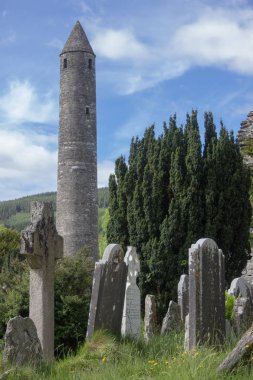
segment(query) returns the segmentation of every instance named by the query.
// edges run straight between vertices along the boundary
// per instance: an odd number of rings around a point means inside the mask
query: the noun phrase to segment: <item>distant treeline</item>
[[[54,212],[56,209],[56,192],[45,192],[47,193],[42,193],[23,197],[18,199],[3,201],[0,202],[0,223],[5,225],[7,220],[17,214],[22,213],[30,213],[30,205],[32,201],[51,201],[53,204]],[[99,208],[104,208],[108,207],[108,187],[98,188],[98,204]]]

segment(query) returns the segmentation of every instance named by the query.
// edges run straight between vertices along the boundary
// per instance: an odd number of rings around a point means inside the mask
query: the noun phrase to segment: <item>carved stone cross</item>
[[[34,322],[42,346],[43,356],[44,360],[52,360],[54,356],[54,284],[55,260],[61,258],[63,254],[63,239],[58,234],[54,222],[54,217],[52,204],[48,202],[38,202],[36,201],[31,203],[31,223],[21,234],[21,248],[20,253],[26,255],[30,268],[30,289],[29,316]]]

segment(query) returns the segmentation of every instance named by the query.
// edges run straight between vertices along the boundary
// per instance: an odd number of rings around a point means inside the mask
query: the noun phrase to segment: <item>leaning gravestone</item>
[[[225,289],[224,266],[224,255],[215,242],[211,239],[199,239],[196,244],[193,244],[189,250],[189,337],[189,349],[193,349],[200,344],[212,344],[223,343],[225,338]]]
[[[30,289],[29,316],[35,324],[42,347],[43,355],[44,360],[51,360],[54,356],[54,282],[55,260],[62,257],[63,253],[63,239],[57,233],[54,222],[54,216],[52,204],[48,202],[38,202],[36,201],[31,203],[31,224],[21,234],[21,248],[20,253],[26,256],[30,269]]]
[[[87,339],[90,341],[95,330],[100,329],[104,329],[116,335],[120,336],[121,332],[121,326],[124,302],[127,276],[127,266],[124,260],[124,253],[120,245],[116,244],[109,244],[105,250],[102,260],[96,263],[93,278],[93,283],[87,331]]]
[[[161,330],[161,334],[169,334],[170,332],[179,330],[182,326],[181,313],[181,309],[179,305],[175,302],[171,300],[169,304],[168,310],[165,317],[164,317]]]
[[[186,316],[189,312],[189,277],[187,274],[183,274],[182,276],[181,274],[180,280],[178,284],[178,305],[180,306],[181,310],[181,318],[184,323]]]
[[[125,298],[123,312],[121,331],[121,335],[125,337],[126,336],[137,338],[140,336],[141,320],[141,311],[140,294],[140,290],[137,285],[136,282],[137,277],[140,270],[140,263],[136,251],[136,247],[129,246],[126,253],[124,260],[128,268],[127,280],[125,294]]]
[[[10,363],[11,365],[18,366],[35,363],[42,359],[42,351],[41,344],[39,340],[34,322],[29,318],[23,318],[20,316],[13,318],[8,321],[5,336],[5,345],[3,355],[3,359],[4,363]]]
[[[232,371],[235,367],[244,363],[249,364],[253,354],[253,325],[252,325],[243,336],[232,351],[231,352],[225,359],[218,368],[217,372],[220,374]]]
[[[144,328],[144,340],[147,342],[155,335],[157,327],[157,320],[156,307],[155,296],[153,295],[146,295],[145,300],[145,307]]]

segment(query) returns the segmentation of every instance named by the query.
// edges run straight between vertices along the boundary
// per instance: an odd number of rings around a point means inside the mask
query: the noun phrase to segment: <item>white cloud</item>
[[[0,130],[0,139],[1,143],[0,158],[0,198],[3,199],[12,199],[11,198],[33,193],[45,191],[56,190],[56,184],[57,152],[55,151],[51,152],[45,147],[37,143],[36,138],[34,142],[33,135],[29,134],[25,135],[19,132],[3,130]]]
[[[0,199],[7,199],[33,193],[54,190],[56,189],[57,157],[57,137],[54,126],[49,133],[45,131],[49,124],[56,122],[57,118],[58,108],[51,94],[39,95],[37,90],[28,80],[24,81],[17,80],[9,83],[6,93],[0,96],[0,139],[1,143],[0,156]],[[35,123],[38,123],[38,127],[30,126]]]
[[[225,67],[238,73],[253,74],[253,10],[233,11],[229,12],[228,10],[220,9],[208,9],[202,14],[200,18],[191,24],[185,25],[178,29],[173,38],[172,43],[174,53],[179,57],[187,60],[190,66],[198,65],[205,66],[214,66]]]
[[[92,21],[88,20],[89,27],[93,35],[92,44],[97,55],[103,62],[102,76],[106,82],[110,81],[117,92],[123,94],[132,94],[153,87],[162,82],[179,76],[194,67],[200,66],[224,68],[240,74],[253,75],[253,9],[247,5],[246,0],[240,0],[213,2],[210,7],[210,1],[186,0],[180,0],[177,6],[171,2],[158,0],[158,4],[148,5],[140,16],[140,9],[136,8],[136,13],[130,17],[127,12],[124,20],[127,27],[119,27],[118,22],[119,18],[114,13],[114,20],[110,19],[110,28],[106,26],[109,22],[104,16]],[[184,9],[183,14],[180,9]]]
[[[103,187],[107,187],[108,185],[109,175],[114,173],[114,162],[109,160],[105,160],[103,161],[98,163],[98,188]]]
[[[35,89],[28,80],[22,81],[17,80],[10,83],[7,93],[1,96],[0,97],[0,120],[8,124],[12,124],[35,123],[45,123],[56,122],[58,115],[58,108],[55,101],[50,93],[43,96],[39,95]]]
[[[147,58],[147,51],[145,46],[138,41],[135,37],[132,32],[126,29],[117,30],[111,29],[101,29],[97,34],[93,40],[92,44],[96,53],[106,58],[114,60],[128,59],[135,60],[136,58],[143,59]]]

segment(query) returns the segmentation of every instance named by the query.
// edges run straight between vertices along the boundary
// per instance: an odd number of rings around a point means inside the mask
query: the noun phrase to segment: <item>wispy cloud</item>
[[[126,29],[117,30],[109,29],[103,29],[98,32],[93,41],[93,46],[96,52],[102,56],[106,58],[114,60],[129,59],[133,61],[137,59],[143,60],[148,58],[148,52],[144,44],[140,43],[135,37],[131,31]]]
[[[48,93],[44,95],[38,93],[34,86],[27,80],[22,81],[18,80],[10,82],[6,93],[1,95],[0,96],[0,122],[8,124],[15,124],[15,125],[27,123],[45,123],[56,122],[58,115],[58,109],[57,104],[52,96],[52,94]]]
[[[91,15],[88,23],[92,32],[92,44],[97,55],[104,65],[104,80],[111,80],[114,89],[121,94],[132,94],[155,86],[161,82],[177,77],[196,66],[225,68],[240,74],[253,75],[253,9],[248,5],[247,1],[241,0],[214,2],[210,7],[210,1],[186,0],[180,0],[177,7],[170,2],[159,0],[159,6],[155,3],[147,5],[141,19],[139,7],[135,14],[125,20],[125,26],[119,28],[116,15],[108,27],[108,21],[102,17],[93,19]],[[185,12],[178,12],[184,7]],[[170,22],[168,22],[168,14],[170,14]]]
[[[109,160],[103,160],[105,161],[98,162],[98,188],[108,186],[108,182],[110,174],[114,173],[114,162]]]

